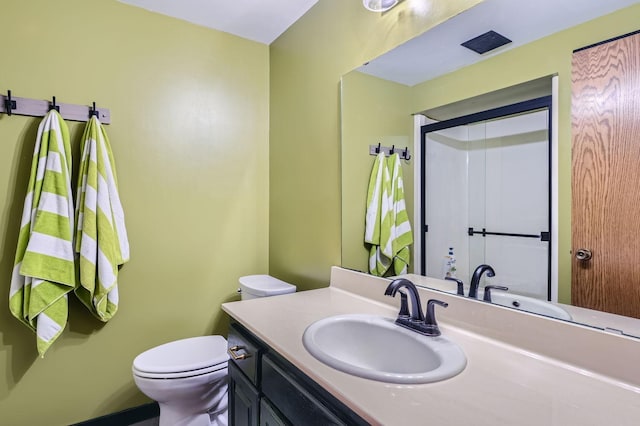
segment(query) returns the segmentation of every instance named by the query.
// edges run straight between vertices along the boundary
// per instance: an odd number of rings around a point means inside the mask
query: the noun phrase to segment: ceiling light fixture
[[[398,0],[363,0],[363,4],[365,8],[371,11],[376,12],[384,12],[389,10],[398,4]]]

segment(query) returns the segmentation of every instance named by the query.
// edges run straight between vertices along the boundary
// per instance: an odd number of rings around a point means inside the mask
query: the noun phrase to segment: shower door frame
[[[553,239],[552,230],[552,215],[553,209],[552,205],[553,179],[552,167],[553,161],[552,155],[553,125],[553,96],[549,95],[528,100],[450,119],[420,126],[420,228],[420,275],[426,275],[426,235],[428,228],[426,221],[426,134],[450,128],[503,118],[525,113],[547,110],[548,134],[548,208],[547,219],[548,239],[543,239],[548,242],[547,269],[547,300],[551,301],[553,297],[552,292],[552,243]]]

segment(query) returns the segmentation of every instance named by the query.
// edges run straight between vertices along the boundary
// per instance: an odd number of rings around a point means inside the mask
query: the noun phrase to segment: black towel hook
[[[403,158],[408,161],[409,159],[410,161],[411,156],[409,152],[408,147],[405,147],[403,154]]]
[[[96,108],[96,103],[94,102],[92,102],[92,107],[89,108],[89,117],[90,119],[93,115],[94,116],[97,118],[99,118],[99,113]]]
[[[392,146],[389,152],[389,155],[393,155],[395,150],[395,145],[392,145]]]
[[[11,90],[7,90],[7,96],[5,100],[5,111],[10,117],[12,114],[12,110],[16,109],[17,108],[16,101],[12,99]]]
[[[54,95],[52,98],[52,103],[50,104],[49,111],[53,110],[54,109],[58,112],[60,111],[59,107],[56,103],[56,98]]]
[[[378,154],[380,153],[381,147],[381,143],[378,143],[378,145],[376,149],[375,148],[375,153]]]

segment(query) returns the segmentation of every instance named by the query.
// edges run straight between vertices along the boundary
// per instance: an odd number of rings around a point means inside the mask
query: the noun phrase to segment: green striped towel
[[[68,315],[68,304],[67,295],[75,286],[74,254],[72,241],[73,233],[73,204],[70,181],[71,171],[71,152],[67,125],[55,110],[50,110],[39,125],[29,181],[24,207],[10,288],[9,304],[12,314],[36,333],[38,353],[42,356],[65,328]]]
[[[394,271],[395,275],[406,274],[410,260],[410,250],[409,246],[413,243],[413,236],[406,208],[404,194],[402,170],[400,158],[398,154],[393,154],[388,158],[387,162],[391,179],[390,205],[391,223],[388,233],[383,236],[385,243],[383,253],[388,257],[393,259]]]
[[[369,259],[369,273],[378,276],[384,276],[393,264],[393,270],[396,275],[407,273],[407,269],[410,262],[410,246],[413,242],[412,232],[405,205],[402,172],[399,154],[394,154],[387,158],[380,152],[374,162],[369,184],[365,222],[365,243],[370,244]]]
[[[83,137],[82,155],[78,179],[76,214],[76,236],[75,249],[79,254],[79,270],[80,282],[75,291],[76,295],[97,318],[104,322],[112,318],[118,308],[118,292],[117,281],[119,266],[129,261],[129,247],[123,209],[119,198],[115,166],[109,141],[105,130],[95,115],[88,122]]]
[[[383,276],[387,271],[391,265],[391,259],[383,254],[382,247],[385,230],[391,226],[389,211],[390,207],[389,200],[391,185],[390,177],[385,154],[381,152],[377,155],[373,165],[368,188],[365,222],[365,233],[364,242],[370,245],[369,254],[369,272],[374,275],[379,276]]]

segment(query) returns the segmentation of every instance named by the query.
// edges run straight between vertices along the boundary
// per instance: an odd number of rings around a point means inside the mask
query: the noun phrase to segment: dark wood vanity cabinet
[[[340,425],[366,425],[367,423],[316,383],[238,323],[232,322],[229,331],[228,344],[232,357],[229,361],[229,424],[239,426],[274,426],[297,425],[313,426]]]

